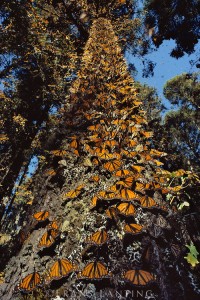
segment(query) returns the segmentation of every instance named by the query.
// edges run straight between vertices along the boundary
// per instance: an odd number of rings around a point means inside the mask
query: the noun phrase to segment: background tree
[[[168,132],[169,136],[173,136],[173,139],[169,139],[170,143],[168,145],[169,149],[173,149],[181,158],[186,168],[188,161],[191,166],[187,166],[199,172],[200,158],[200,150],[199,146],[200,136],[200,101],[199,96],[200,88],[200,84],[198,80],[198,75],[194,73],[195,74],[184,74],[177,76],[173,78],[167,82],[164,88],[164,92],[165,96],[177,109],[173,111],[168,113],[165,117],[165,127]]]
[[[197,43],[200,36],[199,33],[199,28],[198,22],[200,14],[200,5],[199,1],[179,0],[164,0],[160,6],[160,0],[146,0],[144,9],[146,14],[145,18],[145,22],[147,30],[152,38],[153,42],[157,47],[165,40],[173,39],[176,43],[176,47],[172,50],[171,55],[177,58],[183,56],[185,52],[191,54],[194,50],[194,48]]]

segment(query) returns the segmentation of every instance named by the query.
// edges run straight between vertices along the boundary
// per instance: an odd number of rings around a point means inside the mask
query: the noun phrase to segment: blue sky
[[[167,109],[172,109],[169,102],[165,98],[163,94],[163,87],[166,81],[177,75],[184,73],[200,72],[195,66],[191,66],[190,61],[192,60],[196,60],[197,58],[195,54],[196,53],[200,52],[200,42],[196,45],[194,54],[190,55],[185,54],[184,56],[178,59],[170,57],[171,50],[175,47],[175,43],[173,40],[169,40],[163,42],[160,47],[144,57],[145,58],[153,61],[156,65],[154,69],[154,77],[144,78],[142,76],[142,70],[143,66],[141,58],[136,57],[128,53],[126,54],[126,58],[129,63],[133,63],[137,70],[137,74],[134,79],[136,80],[149,85],[156,88],[158,95],[162,100]]]

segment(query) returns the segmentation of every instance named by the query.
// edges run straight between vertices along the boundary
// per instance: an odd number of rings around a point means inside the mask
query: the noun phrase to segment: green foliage
[[[173,104],[176,105],[180,105],[187,108],[192,108],[196,109],[196,110],[200,108],[200,83],[198,79],[198,73],[189,74],[185,73],[182,74],[177,76],[168,81],[167,82],[164,87],[164,94],[167,99]],[[198,117],[196,121],[200,120],[198,119]]]
[[[186,165],[190,163],[194,169],[198,170],[200,161],[200,109],[199,111],[200,99],[199,95],[200,93],[200,85],[197,74],[184,74],[177,76],[173,78],[167,82],[164,88],[164,94],[167,99],[174,105],[178,105],[178,109],[170,112],[166,114],[164,121],[164,126],[166,134],[168,137],[168,147],[174,150],[177,154],[181,155],[183,163]]]
[[[199,263],[199,259],[198,261],[197,257],[199,254],[199,253],[193,243],[189,244],[191,245],[186,245],[186,246],[189,250],[189,254],[188,252],[187,256],[184,257],[191,266],[194,267]]]

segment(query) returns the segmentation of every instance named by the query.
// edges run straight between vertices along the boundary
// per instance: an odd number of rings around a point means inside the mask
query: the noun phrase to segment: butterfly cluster
[[[90,212],[104,214],[106,221],[106,226],[102,226],[86,237],[85,244],[93,250],[93,259],[87,262],[82,270],[67,259],[61,258],[55,261],[49,270],[43,282],[47,284],[54,280],[59,280],[73,272],[77,273],[77,280],[99,280],[113,278],[115,266],[107,267],[105,262],[100,259],[101,248],[110,243],[109,231],[116,230],[122,225],[123,237],[130,236],[136,238],[143,235],[147,232],[156,239],[161,236],[163,230],[170,228],[164,216],[170,209],[165,197],[169,193],[175,193],[178,188],[169,186],[168,182],[169,174],[163,168],[160,158],[167,154],[154,149],[150,149],[149,140],[154,134],[148,130],[145,112],[141,108],[141,103],[137,98],[137,94],[133,80],[129,74],[110,21],[100,17],[92,25],[89,39],[85,47],[81,69],[70,90],[71,94],[69,101],[71,105],[70,110],[66,115],[68,118],[67,125],[71,134],[67,138],[66,150],[53,150],[51,154],[55,156],[63,156],[68,155],[77,158],[84,158],[83,164],[91,174],[88,179],[88,184],[94,184],[95,192],[91,198]],[[146,267],[146,262],[149,258],[149,250],[142,257],[144,262],[139,269],[127,266],[120,274],[120,279],[128,282],[133,285],[145,286],[156,281],[156,277],[150,266]],[[53,220],[48,226],[38,244],[39,249],[48,248],[55,244],[60,234],[59,225]],[[155,224],[160,230],[154,232],[144,224],[136,221],[139,208],[143,211],[150,211],[156,215],[161,214]],[[34,271],[23,279],[19,284],[19,290],[29,292],[41,285],[43,281],[39,274]],[[86,182],[74,186],[63,194],[63,200],[68,201],[78,201],[86,190]],[[34,213],[34,218],[41,223],[49,217],[48,211]],[[112,180],[112,184],[107,184],[105,188],[101,188],[102,177],[107,178],[108,183]],[[162,201],[158,201],[155,196],[156,191],[161,197]],[[77,128],[85,128],[79,134]],[[173,245],[172,252],[176,252],[176,247]],[[73,114],[73,118],[69,117]]]

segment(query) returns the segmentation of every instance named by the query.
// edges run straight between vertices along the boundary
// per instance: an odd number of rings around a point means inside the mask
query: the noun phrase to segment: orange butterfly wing
[[[123,278],[129,281],[134,285],[137,285],[144,286],[148,284],[153,281],[155,281],[155,276],[153,274],[143,270],[129,270],[124,273]]]
[[[137,234],[141,233],[141,232],[143,228],[144,227],[138,224],[131,223],[129,224],[125,224],[124,228],[124,232],[127,233],[133,234]]]
[[[28,275],[23,279],[22,280],[19,284],[19,285],[18,289],[23,292],[27,293],[32,292],[36,287],[37,289],[37,286],[41,284],[41,279],[39,273],[35,272],[32,273]]]
[[[48,219],[49,216],[49,212],[47,211],[41,211],[36,213],[32,216],[38,221],[46,221],[44,220]]]
[[[117,208],[120,214],[127,216],[130,216],[135,214],[135,208],[133,204],[131,203],[124,202],[120,203],[117,207]]]
[[[75,267],[69,260],[65,259],[58,259],[52,266],[49,271],[46,280],[48,282],[54,280],[58,280],[62,278],[67,276],[76,269]]]
[[[110,161],[104,164],[103,167],[107,170],[111,172],[115,171],[120,168],[121,164],[122,163],[118,160],[112,160],[114,161]]]
[[[47,248],[53,245],[55,242],[56,237],[59,235],[59,231],[55,229],[50,229],[46,231],[41,238],[38,244],[38,248]]]
[[[108,238],[108,235],[106,231],[104,230],[99,230],[101,231],[96,231],[95,233],[91,235],[89,239],[88,238],[87,242],[90,243],[100,246],[104,244],[104,242],[105,244]]]
[[[107,277],[111,275],[108,270],[102,263],[98,262],[94,261],[96,262],[92,262],[88,263],[82,271],[83,272],[80,272],[78,276],[79,278],[92,279],[101,279]]]

